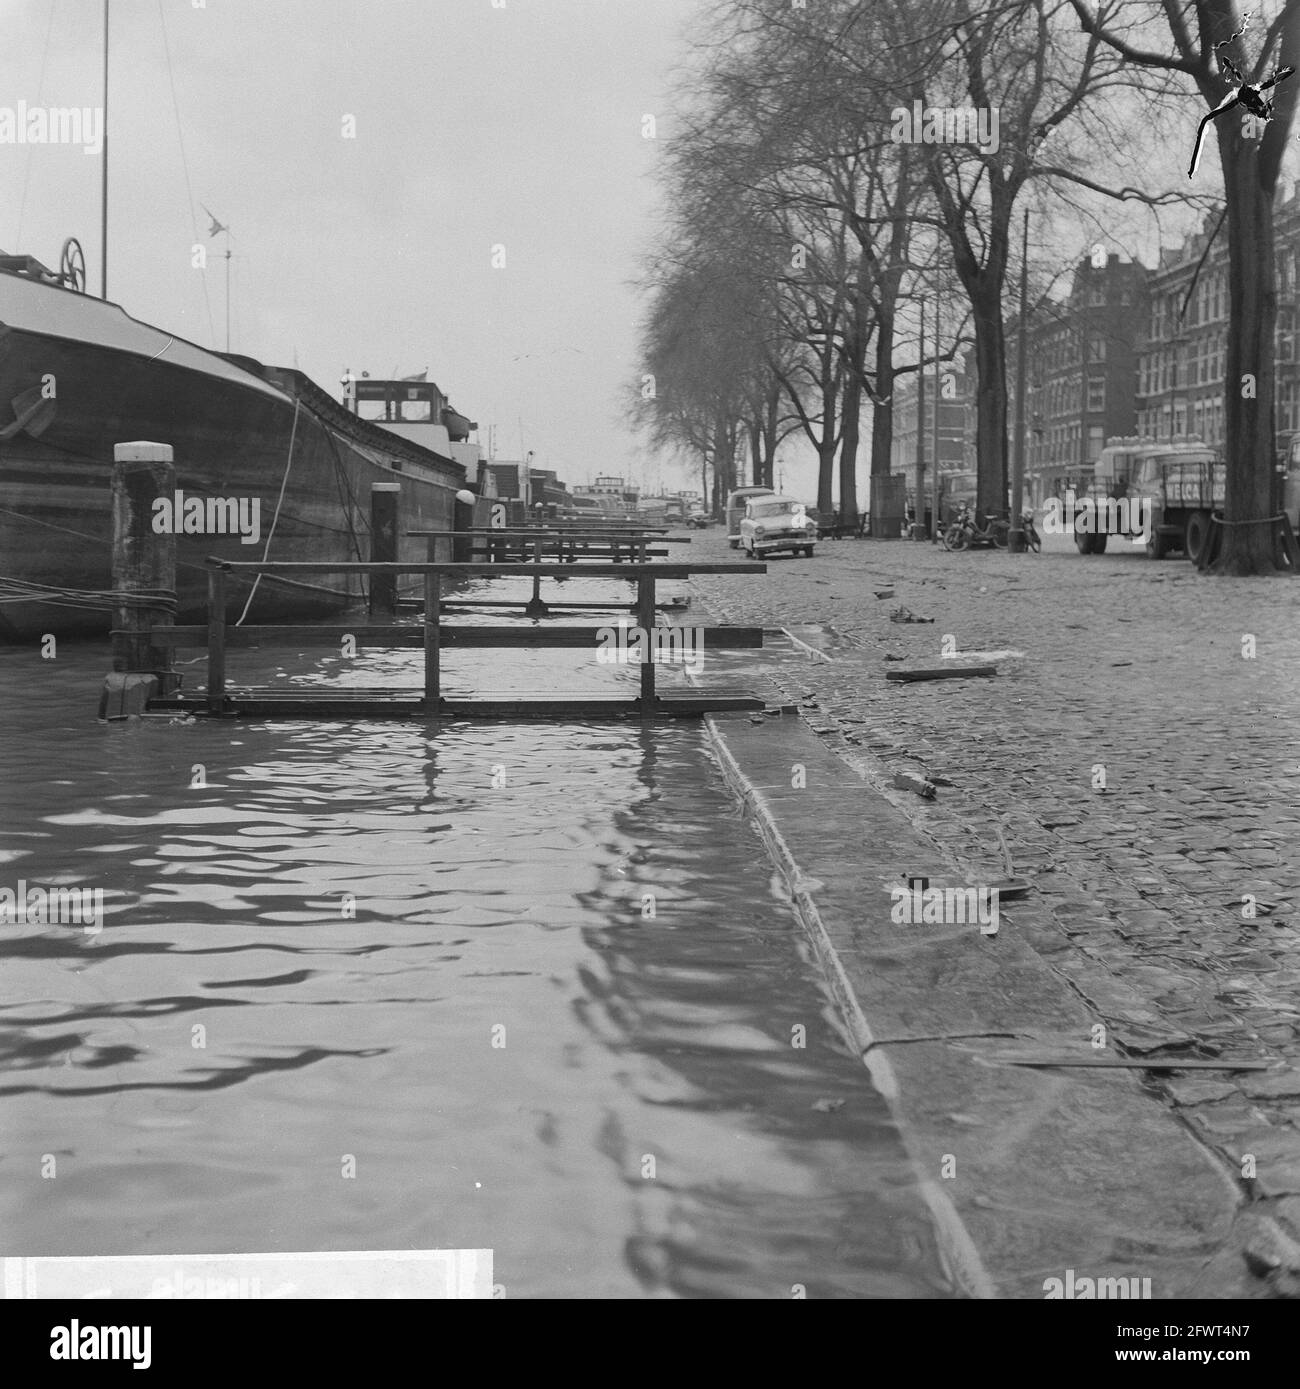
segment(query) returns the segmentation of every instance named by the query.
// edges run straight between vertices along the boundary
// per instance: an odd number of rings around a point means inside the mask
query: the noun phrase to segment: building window
[[[1105,411],[1105,380],[1101,377],[1090,377],[1088,383],[1087,406],[1089,413],[1095,413]]]
[[[1089,361],[1100,362],[1105,361],[1106,349],[1105,338],[1098,336],[1094,336],[1089,341]]]

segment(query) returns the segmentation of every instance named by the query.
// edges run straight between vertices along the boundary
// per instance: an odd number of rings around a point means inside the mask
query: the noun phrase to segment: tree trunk
[[[718,428],[718,445],[721,455],[720,471],[722,475],[724,497],[737,487],[736,473],[737,432],[735,422],[725,418]]]
[[[1218,121],[1227,206],[1230,321],[1226,357],[1225,392],[1226,488],[1222,545],[1212,569],[1221,574],[1248,575],[1272,572],[1275,567],[1272,525],[1263,522],[1273,514],[1274,424],[1274,337],[1277,309],[1274,268],[1273,187],[1261,187],[1258,142],[1242,138],[1230,121]]]
[[[824,435],[818,447],[819,465],[817,511],[829,515],[834,509],[833,491],[836,445],[833,433],[828,437]]]
[[[726,498],[735,487],[735,426],[720,409],[715,415],[713,438],[715,485],[724,502]]]
[[[777,445],[780,392],[779,383],[773,382],[767,397],[763,431],[763,476],[762,485],[774,488],[775,456]]]
[[[846,373],[846,391],[843,403],[839,469],[840,499],[840,517],[845,522],[855,519],[857,514],[856,467],[860,435],[860,421],[862,390],[861,378],[862,362],[849,363]],[[858,351],[859,359],[865,353]]]
[[[977,382],[976,408],[977,510],[985,515],[1003,512],[1007,507],[1007,397],[1005,371],[1005,338],[1001,307],[1001,278],[984,274],[975,287],[967,286],[974,317]]]
[[[756,418],[751,418],[746,421],[746,431],[748,435],[750,461],[751,483],[757,486],[764,485],[762,477],[761,444],[761,422]]]
[[[894,345],[894,315],[892,306],[882,310],[878,318],[875,352],[875,399],[873,404],[871,468],[872,477],[889,475],[892,470],[893,413],[892,397],[894,389],[893,351]]]

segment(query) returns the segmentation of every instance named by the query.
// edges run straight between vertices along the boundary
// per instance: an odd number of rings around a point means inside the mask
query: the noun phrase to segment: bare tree
[[[1300,81],[1294,80],[1273,87],[1274,108],[1267,122],[1231,109],[1212,121],[1223,167],[1228,239],[1229,326],[1225,380],[1225,432],[1227,443],[1227,476],[1223,543],[1212,568],[1219,573],[1241,575],[1264,573],[1276,567],[1271,520],[1276,508],[1274,481],[1274,336],[1277,312],[1274,260],[1273,204],[1282,159],[1300,93]],[[1222,53],[1248,84],[1261,84],[1283,63],[1300,62],[1300,0],[1285,0],[1271,19],[1255,28],[1242,22],[1234,0],[1197,0],[1193,3],[1124,4],[1121,23],[1119,5],[1070,0],[1084,30],[1135,67],[1187,75],[1212,111],[1241,86],[1217,55]],[[1149,22],[1163,20],[1174,51],[1158,52],[1134,30],[1132,18]],[[1204,118],[1206,108],[1188,110],[1188,152],[1192,149],[1193,116]]]

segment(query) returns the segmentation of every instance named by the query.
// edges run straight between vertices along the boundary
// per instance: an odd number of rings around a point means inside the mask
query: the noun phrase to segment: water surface
[[[69,1255],[466,1247],[492,1247],[495,1279],[511,1297],[764,1296],[946,1297],[928,1221],[886,1110],[850,1049],[759,842],[738,816],[698,725],[348,723],[94,722],[106,647],[64,645],[51,663],[30,649],[0,651],[7,733],[0,753],[1,881],[103,887],[107,915],[98,935],[70,926],[0,924],[0,1253]],[[401,683],[420,684],[416,653],[389,653],[382,668]]]

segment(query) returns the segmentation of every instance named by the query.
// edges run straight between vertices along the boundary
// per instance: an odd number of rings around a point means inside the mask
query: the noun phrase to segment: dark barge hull
[[[320,561],[369,559],[370,484],[396,481],[402,488],[401,531],[451,529],[455,491],[466,486],[461,465],[355,417],[298,371],[266,367],[245,358],[222,357],[131,318],[118,306],[48,284],[0,272],[0,433],[17,423],[20,412],[11,402],[53,382],[53,406],[0,442],[0,641],[27,641],[43,635],[105,635],[112,624],[107,610],[33,601],[7,580],[94,592],[111,589],[110,484],[114,444],[142,439],[173,445],[178,486],[188,495],[260,499],[261,537],[248,546],[232,535],[178,535],[178,621],[202,621],[206,610],[206,555],[260,560],[279,504],[269,558]],[[311,585],[261,580],[247,620],[268,622],[335,614],[362,598],[359,581],[320,575]],[[250,586],[233,583],[227,619],[234,621],[244,612]],[[410,540],[399,538],[399,558],[423,562],[426,542]]]

